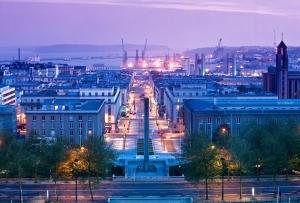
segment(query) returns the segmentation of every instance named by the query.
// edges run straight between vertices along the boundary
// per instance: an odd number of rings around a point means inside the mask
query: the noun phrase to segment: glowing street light
[[[85,147],[81,146],[80,148],[80,152],[82,152],[82,153],[87,151],[87,149]]]
[[[253,186],[251,190],[252,196],[254,199],[255,197],[255,188]]]
[[[227,130],[224,126],[221,130],[221,131],[224,135],[227,131]]]

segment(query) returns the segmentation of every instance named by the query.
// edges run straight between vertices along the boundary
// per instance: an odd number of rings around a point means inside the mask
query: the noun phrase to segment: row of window
[[[231,122],[231,119],[229,118],[228,117],[222,120],[222,118],[221,117],[217,117],[216,120],[216,124],[220,124],[226,122],[224,123]],[[202,123],[206,123],[211,124],[213,120],[212,117],[208,117],[205,119],[203,119]],[[240,124],[241,122],[241,117],[236,117],[232,118],[232,119],[236,124]],[[259,117],[256,117],[256,123],[259,124],[261,123],[259,122],[261,122],[263,118]],[[245,118],[247,119],[242,119],[244,120],[248,123],[249,123],[255,119],[251,118]],[[278,122],[278,117],[272,117],[272,121],[274,122]],[[291,117],[287,117],[287,119],[295,119],[297,119],[293,117],[291,118]],[[300,118],[299,116],[299,120],[300,122]]]
[[[94,95],[91,94],[93,93],[90,92],[86,95],[86,93],[84,92],[82,92],[81,95],[82,96],[100,96],[100,94],[97,92],[96,91]],[[105,92],[103,92],[102,91],[101,96],[107,96],[111,96],[111,92],[108,92],[108,95],[105,95]]]
[[[205,127],[202,125],[199,126],[200,130],[200,131],[205,132],[205,133],[210,135],[211,136],[212,136],[214,132],[212,132],[212,129],[210,125],[209,125]],[[240,127],[237,127],[233,133],[238,136],[240,135]]]
[[[41,134],[42,136],[46,136],[46,130],[44,129],[42,129]],[[78,130],[78,135],[81,136],[83,135],[83,130],[81,129]],[[69,136],[74,136],[74,130],[69,130]],[[55,130],[51,130],[50,135],[52,136],[56,136]],[[93,132],[90,128],[87,132],[87,135],[92,135],[93,133]],[[59,133],[60,136],[63,136],[64,135],[64,131],[62,130],[60,130]],[[32,131],[34,132],[32,133],[37,134],[37,131],[35,130]]]
[[[49,128],[54,129],[56,125],[57,126],[60,126],[60,129],[64,129],[65,128],[64,123],[65,122],[57,122],[51,121],[49,124]],[[89,128],[93,128],[93,121],[89,121],[85,123],[86,127]],[[74,121],[69,121],[69,129],[73,129],[74,127]],[[42,129],[46,129],[46,125],[45,121],[42,121],[41,123],[41,127]],[[78,128],[81,129],[82,129],[84,125],[83,126],[83,122],[79,122],[78,124]],[[35,128],[37,127],[36,123],[34,120],[32,123],[32,127]]]
[[[182,96],[190,96],[190,97],[194,96],[193,93],[194,92],[190,92],[189,94],[186,94],[184,91],[181,96],[179,92],[177,92],[176,95],[177,97]],[[196,91],[195,96],[199,96],[199,93],[197,92]]]
[[[57,116],[49,116],[50,120],[52,121],[56,120]],[[46,121],[46,119],[48,116],[43,115],[42,117],[41,115],[41,120],[44,121]],[[83,116],[81,115],[80,115],[77,117],[79,121],[82,121],[83,120]],[[69,116],[68,120],[70,120],[70,121],[74,120],[74,117],[76,116]],[[37,120],[37,116],[33,115],[35,116],[32,116],[32,120],[35,121]],[[62,121],[64,117],[63,116],[59,116],[59,119],[58,120]],[[92,116],[88,116],[88,120],[90,121],[92,120]]]
[[[240,124],[241,120],[241,118],[239,117],[235,117],[234,119],[237,124]],[[217,117],[216,119],[216,123],[219,124],[223,121],[222,120],[221,117]],[[212,117],[207,117],[206,122],[210,124],[211,122],[212,124]],[[205,122],[205,120],[202,121]],[[257,119],[259,119],[258,117]]]

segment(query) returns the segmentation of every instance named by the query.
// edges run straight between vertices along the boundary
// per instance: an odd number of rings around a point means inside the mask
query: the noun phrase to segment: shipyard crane
[[[144,62],[145,58],[146,51],[147,45],[147,39],[145,39],[145,43],[144,48],[142,52],[142,59]]]
[[[123,57],[123,67],[126,68],[127,68],[128,59],[127,52],[125,49],[124,42],[123,38],[120,40],[122,41],[122,45]]]
[[[218,49],[222,48],[221,47],[222,42],[222,38],[220,38],[218,42]]]
[[[218,42],[218,44],[216,48],[213,53],[213,57],[216,58],[221,58],[223,56],[223,52],[224,48],[222,46],[222,38],[220,38]]]

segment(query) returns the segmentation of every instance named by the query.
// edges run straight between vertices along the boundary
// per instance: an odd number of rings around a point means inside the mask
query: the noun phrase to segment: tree
[[[112,163],[115,157],[110,147],[106,145],[102,137],[91,136],[84,142],[82,146],[75,146],[69,149],[66,156],[66,159],[59,163],[58,170],[60,176],[64,178],[69,179],[75,178],[77,184],[77,177],[87,177],[89,182],[89,187],[92,201],[93,199],[92,184],[91,177],[101,177],[105,176],[108,169],[111,168]]]
[[[81,154],[83,155],[83,159],[86,160],[87,166],[87,172],[89,185],[90,193],[92,201],[94,200],[93,195],[91,177],[101,177],[105,176],[108,170],[112,165],[112,161],[114,160],[115,156],[113,152],[110,148],[104,141],[102,137],[95,136],[91,136],[83,143],[83,147],[81,149],[85,153]]]
[[[231,155],[234,162],[237,163],[238,168],[238,172],[240,179],[240,193],[240,199],[242,199],[242,174],[247,172],[248,168],[251,167],[249,168],[253,167],[251,165],[249,166],[249,160],[251,160],[251,156],[249,146],[245,139],[235,136],[231,136],[228,145],[228,150],[229,150]]]
[[[231,136],[230,129],[228,125],[226,124],[224,124],[220,126],[213,135],[212,141],[214,141],[212,142],[218,146],[218,147],[223,148],[227,146]]]
[[[202,134],[198,135],[192,134],[190,135],[186,135],[183,144],[183,157],[185,161],[184,167],[185,173],[187,180],[194,182],[198,182],[203,179],[205,180],[206,194],[206,199],[208,199],[208,181],[214,178],[219,173],[221,168],[220,159],[218,159],[218,150],[214,147],[206,136]]]
[[[284,125],[282,130],[280,134],[279,141],[282,145],[284,145],[286,152],[287,165],[284,169],[285,175],[286,173],[286,177],[288,180],[288,173],[293,171],[294,170],[298,171],[299,169],[300,171],[300,137],[298,131],[297,125],[294,120],[290,119],[289,119],[285,126]]]
[[[244,127],[240,137],[242,138],[240,139],[244,139],[244,142],[247,143],[248,149],[246,164],[249,172],[252,172],[256,174],[257,180],[259,180],[260,171],[263,166],[262,164],[262,160],[264,157],[263,150],[264,146],[264,142],[263,141],[265,136],[267,136],[267,129],[263,127],[263,126],[253,122],[248,125]],[[245,160],[244,157],[243,160]]]
[[[66,146],[66,141],[62,139],[56,139],[53,143],[49,144],[45,143],[46,142],[41,143],[41,151],[40,155],[41,157],[40,168],[41,176],[44,177],[49,177],[49,178],[54,180],[54,190],[56,198],[56,200],[58,200],[57,189],[57,185],[58,171],[57,173],[58,166],[61,161],[65,159],[66,154],[66,150],[67,144]]]
[[[26,151],[25,145],[22,141],[18,141],[16,140],[10,144],[8,149],[7,152],[7,158],[5,159],[10,160],[7,164],[7,170],[10,178],[11,177],[18,177],[19,182],[20,198],[20,202],[23,202],[23,190],[22,181],[24,177],[32,177],[33,175],[32,171],[34,171],[35,156],[32,154],[27,150]]]
[[[267,122],[259,125],[257,124],[252,124],[247,126],[247,131],[241,136],[248,144],[249,148],[249,153],[247,157],[248,161],[247,162],[249,168],[256,169],[257,177],[259,177],[259,170],[261,169],[267,174],[269,174],[273,176],[274,193],[276,196],[276,179],[277,175],[284,172],[287,173],[287,170],[293,170],[290,168],[297,168],[299,154],[300,142],[300,138],[297,130],[297,126],[294,121],[290,120],[282,120],[279,126],[276,120],[271,120]],[[242,161],[244,158],[242,156]]]

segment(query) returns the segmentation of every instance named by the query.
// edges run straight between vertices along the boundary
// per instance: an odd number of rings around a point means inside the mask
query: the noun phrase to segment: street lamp
[[[226,136],[230,135],[229,134],[229,129],[228,131],[227,127],[222,127],[220,130],[220,135],[221,133],[220,137],[221,136],[220,140],[222,147],[223,149],[226,143]]]
[[[78,175],[77,164],[79,160],[77,159],[75,159],[73,163],[72,169],[75,179],[75,198],[77,203],[78,198],[77,191],[77,181]]]
[[[225,134],[227,130],[226,129],[224,126],[221,130],[223,134]]]
[[[257,181],[258,179],[259,181],[259,175],[261,174],[259,174],[261,166],[258,162],[255,166],[256,170]]]
[[[225,164],[225,160],[222,156],[221,160],[222,168],[222,175],[221,173],[222,177],[222,202],[224,199],[224,178]]]

